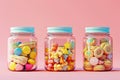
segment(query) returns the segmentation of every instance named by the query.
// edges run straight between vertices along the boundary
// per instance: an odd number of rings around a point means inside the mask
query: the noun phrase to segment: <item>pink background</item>
[[[1,56],[0,57],[0,79],[3,80],[18,80],[20,79],[25,80],[29,79],[30,80],[72,80],[74,79],[79,80],[114,80],[120,80],[120,53],[120,33],[119,29],[120,25],[120,0],[0,0],[0,28],[1,26],[0,33],[0,42],[1,40],[0,52]],[[76,43],[77,43],[76,47],[77,47],[76,51],[77,59],[77,63],[76,67],[81,70],[82,68],[82,38],[84,35],[84,30],[85,26],[110,26],[111,30],[111,36],[113,37],[114,41],[114,66],[114,70],[109,72],[93,72],[79,71],[77,70],[73,72],[49,72],[43,71],[44,67],[43,61],[44,61],[43,55],[44,53],[44,38],[46,35],[46,28],[49,26],[63,26],[72,26],[73,28],[73,32],[76,37]],[[7,70],[7,40],[10,35],[9,31],[10,27],[15,26],[22,26],[24,25],[31,25],[35,26],[36,32],[36,36],[38,37],[39,43],[39,68],[37,69],[42,69],[41,71],[31,72],[11,72]]]

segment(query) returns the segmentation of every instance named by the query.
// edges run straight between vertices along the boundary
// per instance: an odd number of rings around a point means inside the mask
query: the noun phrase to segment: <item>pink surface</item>
[[[1,26],[0,33],[0,38],[1,42],[0,51],[1,54],[0,59],[0,79],[3,80],[12,80],[10,79],[17,80],[21,79],[24,80],[28,79],[31,80],[69,80],[67,79],[72,80],[74,79],[79,80],[114,80],[120,80],[120,75],[119,77],[120,71],[120,48],[120,37],[119,32],[120,22],[120,0],[0,0],[0,28]],[[76,44],[77,50],[76,48],[77,59],[77,63],[76,67],[78,68],[82,68],[82,38],[84,35],[84,27],[87,26],[110,26],[111,30],[111,36],[113,37],[114,41],[113,40],[114,46],[114,68],[118,68],[118,71],[104,72],[87,72],[83,71],[67,72],[48,72],[44,71],[28,72],[11,72],[7,70],[7,40],[10,34],[9,33],[9,28],[13,26],[17,26],[18,24],[19,26],[26,25],[31,25],[35,26],[36,30],[36,36],[38,37],[39,43],[39,68],[37,69],[43,69],[44,63],[43,65],[44,57],[43,59],[44,53],[43,54],[44,48],[44,38],[46,35],[46,28],[49,26],[59,26],[64,25],[73,27],[73,32],[76,37],[76,41],[77,45]]]

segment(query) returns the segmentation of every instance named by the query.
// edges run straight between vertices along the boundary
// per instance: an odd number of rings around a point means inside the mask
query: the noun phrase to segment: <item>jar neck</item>
[[[48,36],[72,36],[72,33],[48,33]]]
[[[107,33],[86,33],[86,36],[92,35],[96,36],[100,36],[98,35],[103,36],[109,36],[111,34]]]
[[[11,33],[11,36],[34,36],[34,33]]]

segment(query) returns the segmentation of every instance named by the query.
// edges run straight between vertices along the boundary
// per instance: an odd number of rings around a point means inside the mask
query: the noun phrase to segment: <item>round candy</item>
[[[20,56],[22,52],[21,48],[15,48],[14,53],[16,55]]]
[[[91,51],[87,51],[84,53],[84,57],[89,60],[89,58],[93,57],[93,52]]]
[[[111,54],[112,50],[111,46],[112,45],[108,44],[103,47],[105,48],[103,48],[106,54]]]
[[[33,50],[30,54],[30,58],[35,59],[37,55],[38,54],[34,51]]]
[[[33,65],[31,64],[26,64],[25,67],[26,70],[32,70]]]
[[[12,62],[10,62],[9,67],[10,70],[15,70],[16,66],[16,63]]]
[[[17,64],[15,69],[19,71],[24,69],[24,66],[20,64]]]
[[[94,56],[98,58],[102,57],[103,53],[103,52],[102,48],[98,47],[94,50]]]
[[[97,65],[99,60],[97,59],[99,58],[93,57],[91,58],[90,59],[90,64],[93,65]]]
[[[60,59],[58,58],[56,59],[54,59],[55,64],[56,63],[59,63],[60,61]]]
[[[96,46],[96,38],[88,38],[87,40],[87,44],[90,45],[94,46],[95,44]]]
[[[32,59],[29,59],[28,62],[29,63],[33,65],[37,62],[36,61]]]
[[[32,51],[31,50],[29,46],[23,46],[22,51],[24,54],[28,54]]]

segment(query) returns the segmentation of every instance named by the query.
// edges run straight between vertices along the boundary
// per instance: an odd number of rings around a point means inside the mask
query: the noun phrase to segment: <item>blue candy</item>
[[[74,48],[75,46],[75,42],[73,41],[71,41],[71,47]]]
[[[14,54],[19,56],[20,54],[21,56],[22,52],[21,48],[15,48],[14,53]]]
[[[64,59],[67,60],[68,56],[69,55],[63,55]]]

